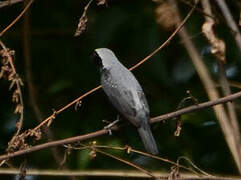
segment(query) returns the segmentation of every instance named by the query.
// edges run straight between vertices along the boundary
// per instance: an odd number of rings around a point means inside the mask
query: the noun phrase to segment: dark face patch
[[[95,63],[101,68],[103,67],[102,60],[99,56],[97,52],[95,50],[93,54],[92,53],[92,58]]]

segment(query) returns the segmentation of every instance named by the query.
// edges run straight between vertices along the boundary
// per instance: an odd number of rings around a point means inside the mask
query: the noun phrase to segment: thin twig
[[[195,10],[196,11],[197,11],[205,16],[207,16],[215,20],[216,21],[217,20],[216,17],[215,17],[211,14],[208,13],[204,11],[200,8],[196,7]],[[190,1],[182,0],[178,0],[190,7],[191,7],[195,6],[189,2]]]
[[[152,57],[157,53],[171,41],[174,37],[181,29],[187,21],[193,12],[197,5],[197,3],[195,3],[195,4],[186,16],[181,22],[180,20],[180,24],[179,24],[176,29],[163,44],[156,49],[150,54],[145,58],[139,62],[135,65],[130,68],[129,70],[132,70],[136,68]]]
[[[96,145],[96,143],[94,143],[91,145],[90,146],[83,144],[77,143],[81,146],[80,147],[68,145],[64,145],[66,148],[71,149],[83,150],[84,149],[90,149],[95,152],[97,147],[98,149],[96,150],[102,149],[111,149],[124,151],[128,154],[132,153],[131,152],[154,159],[162,161],[167,163],[173,166],[174,167],[183,168],[183,169],[195,174],[200,177],[204,175],[204,176],[215,177],[205,172],[199,168],[192,162],[188,158],[184,157],[180,157],[180,158],[188,160],[189,164],[199,171],[200,172],[197,172],[191,168],[185,167],[187,166],[180,165],[179,161],[179,157],[177,163],[174,162],[164,158],[160,157],[156,155],[151,155],[153,154],[143,152],[132,148],[128,146],[120,147],[110,146],[100,145]],[[151,176],[154,176],[151,174],[148,173],[150,172],[146,172],[146,170],[143,171],[143,168],[137,166],[131,162],[125,160],[115,156],[108,153],[107,155],[122,162],[135,168],[139,170],[150,175]],[[202,174],[198,173],[201,172]],[[106,153],[105,151],[104,153]]]
[[[138,170],[146,174],[155,179],[157,179],[157,177],[155,176],[150,172],[135,164],[131,162],[124,160],[113,155],[103,151],[96,148],[94,148],[94,150],[100,153],[112,158],[122,162],[137,169]]]
[[[2,31],[0,34],[0,37],[14,25],[24,14],[28,9],[33,2],[33,0],[30,0],[29,2],[23,10],[15,19],[16,20],[14,20],[3,30]]]
[[[101,130],[93,132],[83,135],[73,137],[55,141],[50,142],[41,144],[39,145],[33,146],[27,149],[17,151],[12,153],[6,154],[0,156],[0,161],[18,156],[36,151],[42,150],[43,149],[61,145],[65,144],[69,144],[80,141],[86,140],[92,138],[93,138],[104,135],[109,133],[109,131],[104,129]],[[225,103],[229,101],[232,101],[236,99],[241,97],[241,92],[239,92],[234,94],[212,101],[210,101],[196,105],[193,105],[189,107],[181,109],[177,111],[163,115],[152,118],[151,117],[150,123],[158,122],[172,118],[188,113],[200,110],[204,108],[206,108],[217,105],[218,104]],[[110,129],[112,130],[117,130],[120,128],[116,126],[115,126]]]
[[[102,148],[113,149],[118,150],[127,151],[128,153],[133,152],[140,155],[152,158],[158,160],[165,162],[169,164],[177,167],[182,168],[185,170],[189,171],[197,175],[198,176],[200,176],[200,174],[196,172],[192,169],[179,164],[180,163],[178,163],[171,161],[168,159],[160,157],[161,156],[154,155],[140,151],[127,146],[125,147],[116,147],[110,146],[98,145],[94,145],[95,147]],[[207,176],[211,176],[209,177],[213,176],[206,173],[203,171],[202,173]],[[90,147],[86,146],[84,147],[87,148],[91,148],[91,145]]]
[[[194,105],[178,110],[177,111],[166,114],[152,118],[151,118],[150,122],[152,123],[162,121],[171,118],[177,117],[183,114],[199,111],[204,108],[206,108],[220,104],[222,104],[230,101],[230,102],[236,99],[241,97],[241,92],[236,93],[232,94],[231,95],[220,98],[216,100],[210,101],[205,102],[200,104]]]
[[[11,2],[8,0],[4,0],[6,1],[0,2],[0,8],[7,6],[10,6],[17,3],[25,1],[23,0],[11,0]]]
[[[238,47],[239,47],[239,51],[241,52],[241,35],[239,31],[239,29],[233,18],[229,9],[226,3],[225,4],[225,0],[216,0],[216,2],[220,8],[224,17],[225,17],[226,21],[227,24],[230,29],[232,29],[234,38]]]
[[[60,113],[73,105],[77,103],[82,99],[90,94],[91,94],[96,91],[100,89],[102,87],[100,86],[96,86],[98,87],[94,88],[91,90],[82,95],[68,104],[60,109],[50,116],[44,120],[37,126],[33,129],[36,130],[43,126],[43,125],[48,123],[48,121],[56,117],[54,116]]]

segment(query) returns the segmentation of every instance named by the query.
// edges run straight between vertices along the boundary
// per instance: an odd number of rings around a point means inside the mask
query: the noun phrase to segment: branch
[[[110,146],[100,145],[96,145],[94,141],[92,144],[93,145],[88,146],[84,145],[85,146],[81,145],[83,147],[76,148],[76,146],[74,147],[68,144],[63,146],[67,148],[68,149],[89,149],[93,150],[95,148],[101,149],[105,149],[120,150],[127,153],[128,154],[132,152],[139,155],[147,157],[153,159],[161,161],[167,163],[173,167],[181,168],[194,174],[195,174],[200,177],[201,176],[207,176],[212,177],[214,176],[205,172],[199,168],[192,162],[188,158],[184,157],[179,157],[176,163],[168,159],[155,155],[153,155],[149,153],[143,152],[139,150],[134,149],[126,145],[127,146],[121,147]],[[183,159],[187,161],[191,166],[192,167],[187,167],[183,165],[181,165],[179,161],[181,161],[179,160]],[[120,160],[123,162],[131,166],[133,167],[135,166],[128,164],[130,163],[129,161],[126,163],[126,161],[122,159]],[[119,160],[119,158],[117,157],[118,159],[116,160]],[[138,169],[137,167],[136,169]],[[195,171],[196,170],[198,171]]]
[[[205,22],[202,27],[202,30],[205,36],[208,40],[211,46],[211,53],[215,56],[218,63],[219,79],[222,91],[224,96],[230,95],[231,91],[229,83],[226,76],[225,68],[224,64],[226,63],[226,47],[225,42],[221,39],[218,38],[213,28],[215,24],[215,21],[211,18],[206,16],[205,18]],[[229,102],[228,104],[227,102],[227,108],[229,117],[236,139],[237,148],[239,149],[240,144],[240,140],[239,125],[237,117],[235,110],[234,104]],[[209,14],[213,15],[212,12],[211,6],[209,0],[204,0],[206,1],[201,1],[204,11],[205,12]]]
[[[227,6],[225,2],[225,0],[216,0],[216,2],[220,8],[224,17],[225,17],[227,25],[228,25],[230,29],[232,29],[234,37],[235,40],[237,45],[239,47],[240,53],[241,51],[241,35],[239,31],[238,27],[235,22],[232,16],[230,11]]]
[[[16,20],[14,20],[3,30],[2,31],[0,34],[0,37],[14,25],[24,14],[28,9],[33,2],[33,0],[30,0],[29,2],[23,10],[15,19]]]
[[[33,169],[27,169],[26,171],[26,175],[39,176],[56,176],[60,177],[69,176],[90,177],[115,177],[136,178],[150,178],[150,176],[146,174],[139,171],[127,170],[77,170],[73,171],[67,170],[53,170],[47,169],[43,170]],[[231,176],[233,177],[227,177],[222,176],[222,177],[217,176],[213,177],[206,177],[208,178],[202,177],[198,177],[195,175],[187,173],[182,173],[180,178],[176,179],[189,180],[228,180],[236,180],[240,179],[240,177]],[[21,172],[20,171],[19,169],[1,168],[0,169],[0,174],[11,175],[17,175]],[[153,171],[152,174],[163,179],[167,179],[169,175],[167,172]]]
[[[101,150],[94,148],[95,151],[103,154],[107,156],[117,160],[124,163],[129,165],[130,166],[135,168],[141,172],[145,173],[145,174],[149,176],[147,177],[152,177],[154,179],[158,179],[157,176],[153,175],[153,173],[148,171],[137,165],[131,162],[124,160],[113,155],[105,152]]]
[[[186,16],[180,23],[177,27],[176,29],[166,41],[160,46],[156,49],[149,55],[145,58],[129,69],[130,70],[132,70],[136,68],[142,64],[153,56],[157,53],[171,41],[174,37],[182,28],[187,21],[188,20],[195,9],[198,3],[197,1],[195,4]]]
[[[109,133],[109,130],[103,129],[101,130],[90,133],[82,135],[64,139],[61,140],[53,141],[30,147],[26,149],[21,150],[11,153],[5,154],[0,156],[0,161],[18,156],[36,151],[42,150],[43,149],[61,145],[68,144],[85,140],[92,138],[93,138],[104,135]],[[210,101],[196,105],[181,109],[177,111],[163,115],[152,118],[151,117],[150,123],[160,122],[161,121],[176,117],[181,115],[184,114],[201,110],[201,109],[206,108],[217,105],[218,104],[225,103],[241,97],[241,92],[239,92],[234,94],[212,101]],[[119,126],[115,126],[110,129],[115,131],[120,129],[120,127]]]
[[[23,2],[23,0],[14,0],[8,1],[10,0],[5,0],[7,1],[0,2],[0,8],[7,6],[11,6],[11,5],[16,3]]]
[[[153,123],[161,121],[172,118],[177,117],[181,115],[193,112],[203,110],[201,109],[211,107],[216,105],[221,104],[228,102],[230,102],[236,99],[241,97],[241,92],[239,92],[217,99],[218,100],[209,101],[199,104],[190,106],[186,108],[181,109],[177,111],[173,112],[163,115],[152,118],[151,118],[150,122]]]
[[[208,69],[205,64],[201,58],[199,53],[192,41],[191,41],[189,37],[190,37],[185,27],[183,27],[179,34],[189,55],[196,70],[198,74],[210,100],[215,100],[220,98],[220,96],[210,75]],[[231,152],[233,158],[240,173],[241,173],[241,164],[239,150],[237,142],[236,144],[236,139],[232,126],[229,121],[229,118],[227,114],[223,105],[213,107],[216,116],[222,131],[227,144]],[[174,11],[176,11],[176,15],[180,20],[180,14],[178,11],[177,5],[175,0],[170,0],[174,5]]]

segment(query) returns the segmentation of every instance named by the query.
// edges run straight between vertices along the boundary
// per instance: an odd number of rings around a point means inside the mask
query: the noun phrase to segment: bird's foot
[[[120,121],[119,119],[119,115],[118,115],[116,120],[112,122],[111,122],[104,120],[104,122],[110,123],[108,125],[103,128],[108,131],[109,135],[113,135],[112,134],[111,128],[115,125]]]

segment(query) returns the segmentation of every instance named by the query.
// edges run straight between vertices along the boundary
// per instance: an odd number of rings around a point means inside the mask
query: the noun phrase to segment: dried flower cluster
[[[86,14],[89,7],[89,6],[93,0],[90,0],[88,4],[85,6],[84,11],[80,19],[79,18],[79,22],[74,36],[78,36],[84,32],[86,30],[87,24],[88,19]]]
[[[16,104],[14,112],[15,114],[19,114],[20,116],[19,120],[16,124],[17,131],[8,144],[7,152],[14,152],[14,151],[28,148],[29,146],[26,142],[26,138],[29,137],[34,137],[35,140],[39,140],[41,137],[41,133],[40,129],[32,130],[31,129],[26,131],[25,132],[20,134],[21,128],[22,130],[23,118],[23,112],[24,108],[21,90],[21,86],[23,86],[23,83],[21,79],[18,74],[17,74],[14,66],[13,61],[15,58],[15,51],[6,48],[2,42],[1,44],[3,48],[0,52],[1,61],[2,67],[1,65],[0,78],[1,78],[5,79],[10,82],[9,90],[13,90],[12,97],[12,101],[15,105]]]
[[[24,131],[26,132],[19,134],[21,135],[15,135],[8,144],[7,152],[13,152],[17,150],[22,150],[30,147],[26,142],[26,138],[29,137],[33,137],[36,141],[40,139],[41,139],[41,134],[42,136],[40,129],[34,130],[28,129],[30,130]]]
[[[80,36],[80,34],[81,34],[86,30],[88,19],[86,13],[87,15],[87,11],[89,7],[93,0],[90,0],[86,6],[85,5],[84,11],[81,16],[79,20],[79,22],[76,30],[74,36]],[[107,6],[107,0],[98,0],[97,4],[98,6],[105,5]]]
[[[226,59],[225,57],[226,51],[226,47],[224,41],[220,39],[216,36],[213,28],[214,26],[214,22],[213,20],[209,21],[208,20],[203,24],[202,29],[202,31],[210,43],[211,45],[211,53],[216,56],[218,60],[224,63],[226,63]]]
[[[13,64],[13,60],[15,59],[15,51],[13,50],[8,49],[3,46],[3,48],[0,52],[1,61],[2,67],[1,65],[0,78],[1,78],[5,79],[10,82],[9,90],[13,89],[12,98],[12,102],[16,105],[15,108],[14,113],[20,115],[19,121],[16,124],[17,131],[16,133],[9,143],[9,145],[8,149],[16,149],[12,147],[15,147],[22,148],[22,140],[17,137],[17,136],[20,132],[22,127],[23,115],[23,110],[24,108],[23,103],[21,90],[21,86],[23,86],[23,83],[21,79],[18,74],[17,74]]]
[[[10,58],[11,56],[11,59],[14,59],[15,52],[12,50],[7,49],[7,50],[4,49],[0,51],[0,56],[2,57],[1,62],[2,64],[0,74],[0,78],[3,78],[9,81],[10,81],[10,83],[9,90],[10,90],[14,87],[16,87],[13,92],[12,97],[12,102],[16,104],[15,110],[14,113],[17,114],[19,113],[22,116],[21,114],[23,114],[23,105],[21,101],[21,89],[17,86],[23,86],[23,83],[21,79],[13,68],[12,69]],[[21,127],[16,127],[19,128]]]

